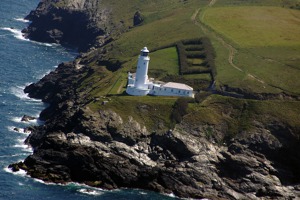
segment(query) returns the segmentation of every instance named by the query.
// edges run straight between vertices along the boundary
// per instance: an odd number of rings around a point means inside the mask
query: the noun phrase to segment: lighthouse
[[[140,52],[140,54],[138,58],[137,68],[136,69],[136,73],[132,74],[133,73],[128,73],[128,83],[126,91],[127,93],[128,94],[136,96],[143,96],[149,94],[150,90],[153,86],[153,83],[148,80],[148,68],[150,59],[149,54],[149,50],[145,46]]]
[[[130,95],[137,96],[153,95],[156,96],[177,96],[194,97],[193,88],[185,84],[172,82],[164,83],[160,81],[154,81],[153,77],[149,82],[148,75],[148,68],[150,59],[149,54],[149,50],[145,46],[140,52],[138,59],[136,73],[132,73],[128,72],[128,82],[126,90],[126,93]]]
[[[144,89],[148,88],[148,84],[147,86],[148,80],[148,67],[150,59],[149,54],[149,50],[145,46],[141,51],[139,57],[138,56],[138,61],[136,73],[136,77],[134,87],[140,89]]]

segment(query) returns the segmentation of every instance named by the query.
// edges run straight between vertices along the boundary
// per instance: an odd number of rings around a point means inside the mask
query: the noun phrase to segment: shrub
[[[171,115],[171,120],[177,123],[180,123],[182,119],[183,116],[187,114],[188,103],[190,100],[190,98],[188,98],[180,97],[180,99],[179,97],[175,103],[174,102],[173,109]]]
[[[186,52],[184,46],[182,42],[178,42],[176,45],[178,54],[179,62],[179,74],[183,74],[183,72],[188,66]]]

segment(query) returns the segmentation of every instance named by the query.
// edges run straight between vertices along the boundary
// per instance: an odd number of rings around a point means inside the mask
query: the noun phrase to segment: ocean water
[[[12,173],[7,167],[9,164],[24,160],[32,151],[30,147],[24,145],[24,141],[29,133],[25,133],[23,129],[28,126],[43,123],[38,120],[32,121],[28,123],[21,122],[21,118],[24,114],[37,117],[45,106],[40,100],[30,99],[23,92],[24,87],[29,84],[37,81],[56,67],[60,63],[64,61],[70,61],[76,56],[76,52],[62,47],[58,45],[33,42],[22,37],[21,30],[31,23],[23,19],[29,12],[37,6],[40,0],[1,0],[0,3],[0,200],[9,199],[17,200],[54,199],[74,200],[81,199],[87,200],[96,199],[175,199],[175,197],[162,195],[152,192],[139,190],[127,189],[107,191],[73,183],[66,185],[45,184],[41,181],[33,179],[27,176],[25,172]],[[14,131],[14,128],[19,128],[19,131]]]

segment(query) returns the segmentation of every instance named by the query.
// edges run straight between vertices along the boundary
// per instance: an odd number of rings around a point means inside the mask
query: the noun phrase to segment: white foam
[[[47,183],[44,181],[40,179],[34,178],[33,179],[34,181],[42,184],[49,185],[57,185],[52,183]]]
[[[14,132],[20,133],[28,136],[28,135],[32,132],[23,128],[20,128],[12,126],[9,126],[7,127],[9,131]]]
[[[20,186],[24,186],[24,183],[18,182],[19,187]]]
[[[4,170],[5,172],[10,173],[24,177],[28,176],[27,175],[26,171],[21,169],[19,171],[13,172],[12,169],[11,169],[7,167],[5,167]]]
[[[14,20],[26,23],[30,23],[30,21],[23,18],[14,18]]]
[[[17,139],[17,144],[16,144],[12,146],[16,148],[20,148],[23,150],[21,151],[28,152],[32,153],[33,151],[33,150],[31,146],[24,143],[24,139]]]
[[[25,86],[14,86],[10,88],[11,93],[17,97],[21,99],[30,100],[31,98],[27,95],[29,94],[24,93]]]
[[[173,193],[169,193],[171,194],[166,194],[166,196],[173,198],[177,198],[175,194]]]
[[[11,118],[11,120],[18,123],[22,122],[21,119],[22,121],[22,117],[15,117]]]
[[[7,126],[7,129],[11,132],[20,132],[15,130],[16,127],[11,126]]]
[[[140,191],[139,193],[143,195],[147,195],[147,193],[145,192]]]
[[[0,28],[1,30],[5,30],[10,32],[13,33],[14,37],[18,39],[26,41],[31,41],[28,39],[26,39],[21,31],[22,30],[12,28],[4,27],[5,28]]]
[[[38,124],[42,125],[44,122],[38,119],[35,119],[26,121],[22,121],[22,117],[12,117],[11,120],[18,123],[29,124],[34,124],[32,125],[36,124],[40,125]]]
[[[29,146],[25,144],[17,144],[12,147],[24,149],[22,150],[28,152],[33,152],[32,148]]]
[[[18,86],[20,85],[14,86],[13,86],[10,88],[10,92],[17,97],[22,100],[30,101],[31,102],[39,102],[39,103],[43,101],[39,99],[30,98],[28,95],[29,94],[24,93],[24,90],[26,86],[27,85],[31,84],[29,83],[23,86]]]
[[[44,46],[52,47],[53,46],[57,46],[60,44],[50,43],[44,43],[40,42],[32,41],[24,37],[24,35],[21,30],[13,28],[6,27],[2,27],[1,29],[0,27],[0,30],[5,30],[10,32],[13,33],[14,37],[20,40],[31,42],[37,44]]]
[[[77,191],[84,194],[86,194],[96,196],[102,195],[104,193],[98,190],[92,189],[83,188],[78,190]]]
[[[57,45],[57,44],[46,43],[36,42],[34,43],[38,43],[38,44],[50,47]]]

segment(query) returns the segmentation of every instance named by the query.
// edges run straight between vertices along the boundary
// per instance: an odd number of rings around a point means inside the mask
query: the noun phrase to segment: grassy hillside
[[[200,19],[207,27],[208,31],[216,41],[215,45],[219,55],[223,55],[224,51],[222,46],[233,52],[231,56],[232,63],[224,62],[224,58],[216,61],[219,63],[218,78],[219,83],[241,88],[255,92],[273,93],[284,92],[291,94],[300,94],[299,81],[297,81],[299,75],[300,55],[300,41],[298,36],[300,33],[300,10],[278,7],[273,6],[278,4],[275,2],[269,1],[270,6],[258,6],[252,2],[250,7],[245,3],[232,3],[230,7],[228,0],[225,7],[217,3],[218,7],[209,7],[201,14]]]
[[[300,32],[300,12],[296,10],[287,9],[279,7],[263,6],[241,6],[237,7],[224,7],[212,8],[206,11],[204,18],[205,23],[212,27],[216,31],[243,48],[259,47],[264,46],[279,46],[296,47],[300,45],[300,38],[297,36]]]
[[[105,46],[105,53],[101,53],[101,59],[106,59],[112,66],[120,65],[118,70],[113,72],[104,63],[97,60],[100,54],[97,50],[93,52],[86,58],[95,72],[87,74],[87,78],[82,82],[80,89],[84,98],[88,101],[87,105],[95,111],[99,109],[111,109],[119,113],[126,120],[130,115],[151,130],[155,130],[159,127],[172,128],[171,114],[176,98],[172,97],[132,97],[125,94],[128,71],[135,71],[138,53],[146,45],[150,51],[149,75],[160,80],[166,80],[170,77],[187,83],[193,82],[196,86],[207,87],[212,78],[207,74],[195,74],[179,75],[180,64],[177,50],[173,44],[179,41],[195,38],[208,37],[213,45],[216,56],[214,61],[216,68],[216,90],[225,86],[243,90],[252,93],[275,94],[284,93],[296,96],[300,96],[300,82],[298,78],[300,74],[300,28],[300,10],[289,8],[298,4],[298,0],[291,1],[268,0],[264,1],[254,0],[219,0],[215,1],[197,0],[172,0],[142,1],[128,0],[126,1],[102,1],[115,12],[113,18],[116,25],[120,23],[126,27],[130,27],[126,31],[112,34],[113,41]],[[246,127],[257,117],[262,120],[275,118],[286,121],[293,127],[300,127],[300,116],[298,115],[300,108],[300,102],[293,99],[286,98],[275,100],[255,101],[257,100],[235,99],[213,95],[205,100],[206,96],[201,94],[200,103],[189,103],[189,113],[185,118],[191,125],[204,123],[217,124],[225,121],[232,128],[228,132],[237,133],[243,131],[238,127]],[[228,105],[242,105],[246,102],[251,105],[249,109],[253,115],[245,115],[240,119],[234,119],[239,112],[228,118],[223,114]],[[134,14],[138,9],[144,18],[144,22],[140,26],[133,27],[132,20]],[[200,58],[187,58],[187,62],[192,66],[202,67],[204,60]],[[196,48],[186,45],[186,49]],[[237,111],[244,106],[238,106]],[[102,101],[109,101],[104,105]],[[196,52],[200,49],[192,50]]]

